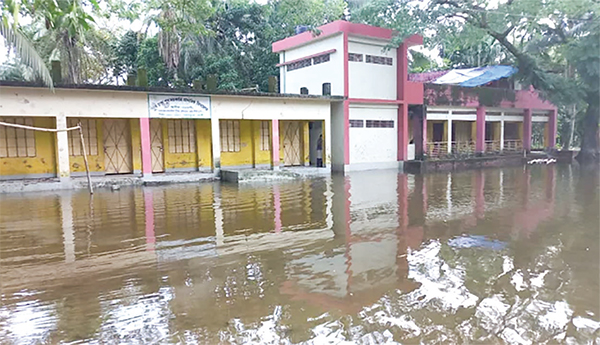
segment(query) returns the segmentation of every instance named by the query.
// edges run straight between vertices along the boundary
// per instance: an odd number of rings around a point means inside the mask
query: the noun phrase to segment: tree
[[[60,59],[63,72],[63,79],[65,83],[79,84],[91,79],[97,81],[105,79],[105,69],[109,62],[104,59],[109,49],[106,36],[94,27],[95,21],[93,14],[101,10],[96,0],[32,0],[23,2],[24,12],[32,21],[29,31],[35,45],[39,52],[49,60]]]
[[[117,78],[117,85],[119,78],[124,78],[123,74],[135,74],[137,70],[138,57],[138,53],[140,49],[140,43],[138,37],[138,33],[130,30],[125,33],[120,39],[114,41],[111,47],[112,51],[112,56],[110,66],[112,69],[112,73],[115,78]]]
[[[18,14],[20,9],[17,3],[10,0],[4,1],[1,9],[2,17],[0,20],[0,34],[5,40],[6,44],[10,47],[14,48],[22,63],[31,68],[34,73],[40,77],[44,84],[53,90],[53,81],[49,70],[44,61],[40,56],[33,45],[21,31],[18,25]]]
[[[517,64],[522,81],[542,91],[556,104],[572,104],[582,100],[585,104],[586,110],[583,120],[583,130],[581,148],[578,158],[579,162],[596,161],[600,156],[598,141],[598,127],[600,115],[600,107],[598,101],[600,73],[600,26],[598,18],[600,11],[600,3],[593,0],[576,0],[567,2],[556,0],[542,2],[535,0],[509,0],[494,7],[490,1],[460,0],[434,0],[429,9],[440,25],[447,25],[448,21],[462,23],[466,26],[475,30],[480,30],[500,44],[508,54],[512,56]],[[565,78],[561,64],[561,60],[575,67],[575,78],[570,79]]]

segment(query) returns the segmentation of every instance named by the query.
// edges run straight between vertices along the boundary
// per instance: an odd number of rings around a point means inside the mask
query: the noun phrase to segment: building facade
[[[422,37],[415,35],[408,38],[398,45],[394,45],[392,30],[342,21],[336,21],[317,28],[317,34],[307,31],[272,44],[272,50],[280,55],[280,86],[282,91],[290,93],[329,94],[345,97],[343,103],[332,105],[332,165],[335,170],[343,171],[401,167],[404,161],[429,157],[435,159],[454,158],[453,154],[479,154],[531,150],[532,128],[537,122],[544,127],[545,148],[553,148],[556,140],[556,106],[539,98],[535,91],[485,87],[467,89],[456,86],[430,84],[408,74],[408,48],[422,44]]]
[[[330,113],[332,97],[320,97],[268,94],[236,95],[231,94],[207,95],[190,93],[156,92],[132,88],[114,87],[98,87],[56,88],[54,93],[46,88],[2,83],[0,95],[0,121],[47,129],[65,129],[81,124],[91,175],[128,174],[149,176],[154,173],[195,171],[217,173],[220,169],[269,168],[316,165],[316,141],[323,136],[323,164],[329,168],[331,158]],[[86,173],[79,131],[46,132],[5,126],[0,126],[0,180],[57,177],[64,179]]]

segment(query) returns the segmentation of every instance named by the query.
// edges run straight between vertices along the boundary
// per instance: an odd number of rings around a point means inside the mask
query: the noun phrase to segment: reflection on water
[[[54,194],[1,196],[0,208],[0,342],[25,344],[41,342],[160,343],[290,343],[473,342],[503,342],[521,344],[545,342],[600,343],[599,232],[599,184],[597,172],[585,173],[570,167],[536,167],[416,176],[377,171],[288,183],[251,185],[206,184],[99,191],[92,199],[84,192]]]

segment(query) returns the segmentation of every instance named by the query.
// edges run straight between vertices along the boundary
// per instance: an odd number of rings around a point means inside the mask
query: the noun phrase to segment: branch
[[[506,38],[514,28],[514,25],[510,25],[507,30],[504,31],[501,35],[502,37]]]

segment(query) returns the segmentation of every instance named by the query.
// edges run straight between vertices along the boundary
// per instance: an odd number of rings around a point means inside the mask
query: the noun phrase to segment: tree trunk
[[[588,93],[587,97],[588,103],[588,107],[582,123],[583,127],[583,131],[581,143],[581,150],[576,158],[580,164],[592,163],[598,161],[600,157],[600,153],[599,140],[598,136],[599,132],[600,103],[596,95]]]

